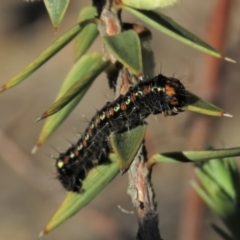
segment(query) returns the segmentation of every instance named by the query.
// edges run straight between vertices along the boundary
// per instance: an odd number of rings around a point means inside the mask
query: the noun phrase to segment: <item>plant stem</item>
[[[142,240],[161,240],[160,233],[158,227],[159,219],[158,221],[157,205],[153,188],[151,181],[151,169],[148,169],[147,164],[146,154],[145,147],[143,144],[138,153],[129,170],[129,181],[128,194],[131,196],[133,205],[138,218],[139,227],[137,235],[137,239]]]
[[[137,215],[139,227],[137,235],[137,239],[142,240],[161,240],[160,233],[158,227],[159,219],[158,221],[157,205],[155,201],[155,196],[151,181],[151,169],[147,169],[147,155],[144,144],[143,144],[135,158],[129,170],[129,182],[128,193],[131,197],[133,205]],[[97,7],[99,16],[101,22],[98,27],[101,35],[104,36],[113,36],[118,34],[123,31],[124,24],[121,19],[121,11],[114,7],[114,0],[93,0],[93,5]],[[128,69],[123,66],[118,72],[116,80],[116,97],[127,92],[129,88],[129,85],[135,84],[140,80],[130,72]],[[150,31],[142,41],[142,47],[148,55],[150,54],[150,59],[148,59],[148,64],[150,61],[153,65],[148,68],[147,76],[150,76],[154,65],[153,54],[150,48],[149,42],[151,35]],[[106,58],[110,60],[114,64],[118,63],[116,59],[103,45],[103,50]],[[146,32],[146,28],[140,28],[133,25],[133,29],[138,33],[140,37],[142,31]],[[141,29],[143,30],[139,32],[137,32]]]

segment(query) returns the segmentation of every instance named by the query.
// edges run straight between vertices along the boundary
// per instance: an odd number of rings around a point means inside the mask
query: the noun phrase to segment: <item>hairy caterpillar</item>
[[[99,111],[93,117],[85,131],[82,137],[65,152],[60,154],[60,155],[57,159],[56,165],[58,173],[58,178],[66,190],[76,192],[81,192],[82,181],[85,179],[89,171],[97,165],[109,163],[108,156],[112,149],[108,141],[108,138],[111,132],[123,132],[136,127],[143,123],[145,118],[152,114],[157,114],[161,113],[165,116],[170,115],[175,115],[182,111],[182,107],[186,106],[186,93],[183,85],[177,78],[169,78],[160,74],[152,78],[141,81],[124,95],[119,96],[115,101],[109,102]]]

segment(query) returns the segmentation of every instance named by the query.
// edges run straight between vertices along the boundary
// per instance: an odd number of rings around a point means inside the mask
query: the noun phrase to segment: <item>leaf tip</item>
[[[227,117],[232,117],[234,116],[228,113],[225,113],[225,111],[222,115],[222,116]]]
[[[137,77],[141,79],[142,81],[144,79],[144,75],[143,72],[139,72],[138,74],[137,72]]]
[[[228,57],[224,57],[224,61],[225,60],[232,63],[236,63],[236,61]]]
[[[59,26],[57,25],[58,26],[54,26],[54,33],[57,34],[58,32]]]
[[[40,238],[44,235],[44,231],[41,231],[38,236],[38,238]]]
[[[5,83],[0,89],[0,93],[6,90],[7,88]]]
[[[42,121],[42,117],[40,117],[36,119],[35,122],[35,123],[40,121],[41,119]]]
[[[48,117],[48,116],[47,112],[44,112],[41,117],[38,118],[34,121],[37,122],[38,122],[42,120],[47,117]]]
[[[33,148],[31,152],[33,154],[35,154],[42,144],[38,142]]]
[[[45,229],[43,230],[42,230],[38,236],[38,238],[40,238],[47,234],[49,232]]]

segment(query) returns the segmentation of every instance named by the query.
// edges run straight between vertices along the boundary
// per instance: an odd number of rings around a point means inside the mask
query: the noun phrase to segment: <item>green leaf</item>
[[[215,160],[211,161],[206,164],[204,164],[203,168],[204,170],[207,166],[208,168],[208,173],[221,188],[233,199],[236,197],[233,181],[228,165],[228,161],[221,161],[221,159],[213,159]]]
[[[128,31],[123,32],[115,36],[105,36],[104,35],[103,40],[106,46],[109,50],[116,58],[121,63],[136,75],[139,76],[143,74],[141,47],[141,46],[139,38],[136,32],[132,30],[128,30]]]
[[[130,166],[136,155],[143,141],[145,135],[146,129],[146,125],[142,125],[129,131],[119,134],[121,133],[112,133],[109,138],[111,146],[112,146],[113,150],[116,155],[119,162],[119,164],[121,172],[126,172]]]
[[[213,56],[220,58],[223,58],[222,53],[205,42],[178,24],[170,18],[161,13],[154,11],[140,10],[125,6],[122,5],[122,8],[125,9],[133,14],[141,20],[157,30],[162,32],[167,35],[176,39],[177,40],[194,48],[201,51]],[[229,61],[234,61],[228,58],[224,58]]]
[[[208,115],[214,116],[218,116],[220,117],[224,116],[228,117],[232,117],[233,116],[228,113],[227,113],[221,109],[212,104],[205,101],[199,98],[199,97],[188,91],[186,91],[187,103],[187,107],[186,105],[185,109]]]
[[[229,214],[234,212],[234,208],[235,208],[233,199],[228,194],[222,187],[222,186],[218,184],[212,176],[212,175],[205,172],[200,168],[196,168],[195,171],[202,184],[204,188],[205,194],[206,195],[210,198],[211,202],[211,204],[207,203],[213,211],[217,213],[221,218],[226,219]],[[206,200],[206,197],[203,199]]]
[[[194,182],[193,186],[197,192],[211,209],[221,218],[233,238],[232,239],[239,239],[240,235],[239,226],[239,222],[240,212],[239,207],[240,205],[238,191],[239,193],[240,181],[239,183],[240,178],[239,173],[235,172],[235,167],[233,163],[233,159],[225,159],[224,163],[222,159],[215,159],[214,161],[206,162],[201,166],[196,165],[195,171],[198,177],[200,184]],[[219,234],[224,237],[225,233],[220,229],[217,229]],[[228,239],[232,237],[227,234],[224,238]],[[198,186],[201,184],[202,187]]]
[[[53,56],[60,50],[68,43],[82,30],[84,26],[90,22],[91,22],[91,20],[87,20],[76,25],[65,33],[52,44],[43,52],[32,62],[19,73],[15,76],[9,80],[0,88],[0,92],[4,91],[18,84],[24,80],[35,71],[48,60]]]
[[[165,7],[171,5],[172,5],[178,1],[176,0],[156,0],[152,1],[142,0],[121,0],[121,3],[128,6],[140,9],[153,9],[161,7]]]
[[[196,162],[214,159],[219,158],[226,158],[231,157],[240,156],[240,147],[238,148],[233,148],[219,149],[203,151],[191,151],[173,152],[158,154],[153,155],[149,160],[149,164],[161,163],[165,162],[166,163],[175,163],[180,162],[185,163],[192,162]]]
[[[98,53],[90,53],[92,54],[85,55],[81,58],[78,61],[71,70],[65,80],[62,86],[54,104],[43,114],[41,118],[36,120],[40,120],[55,113],[55,115],[47,119],[42,130],[37,143],[32,151],[34,153],[51,135],[54,131],[63,121],[80,101],[88,89],[91,85],[94,79],[108,66],[109,62],[103,60],[102,54]]]
[[[97,27],[95,23],[89,23],[88,25],[84,27],[84,29],[77,35],[75,45],[75,50],[74,54],[75,54],[76,61],[86,52],[98,35],[99,33]],[[82,8],[78,18],[78,22],[84,21],[84,20],[88,19],[92,19],[96,17],[97,16],[97,12],[95,7],[90,6]]]
[[[57,211],[48,223],[45,228],[40,235],[45,235],[64,222],[81,209],[97,196],[99,192],[103,190],[115,177],[118,174],[119,170],[116,157],[114,154],[111,154],[110,159],[112,162],[106,165],[100,165],[90,171],[87,177],[83,182],[83,192],[78,194],[77,193],[69,192],[61,205]]]
[[[69,4],[69,0],[44,0],[44,2],[51,20],[54,27],[58,27],[59,26],[61,21],[62,21],[64,15]]]
[[[234,209],[235,209],[234,203],[226,194],[221,188],[217,188],[216,184],[215,186],[213,181],[209,181],[209,185],[205,188],[204,189],[199,187],[197,183],[192,184],[194,188],[204,201],[212,210],[213,211],[223,219],[227,219],[230,213],[234,213]],[[202,178],[202,175],[199,176]]]

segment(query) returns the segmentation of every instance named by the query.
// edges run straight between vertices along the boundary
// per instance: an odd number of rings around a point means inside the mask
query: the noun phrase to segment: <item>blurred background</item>
[[[0,240],[28,240],[37,239],[38,235],[63,200],[66,193],[56,178],[54,162],[48,155],[57,154],[54,148],[63,151],[69,147],[69,141],[77,141],[77,133],[84,131],[87,124],[82,115],[89,119],[93,116],[96,108],[101,108],[106,102],[114,100],[114,94],[110,91],[104,74],[95,82],[86,96],[57,131],[35,155],[31,155],[31,151],[36,142],[44,122],[34,122],[53,102],[63,81],[74,62],[74,42],[72,42],[20,85],[0,94]],[[161,11],[203,39],[222,50],[225,55],[236,60],[237,64],[216,60],[151,29],[153,34],[152,47],[155,53],[156,73],[160,71],[165,75],[180,78],[188,90],[217,105],[232,114],[235,118],[217,118],[186,112],[175,117],[164,118],[160,116],[149,118],[148,132],[146,137],[149,155],[158,152],[204,149],[206,145],[210,144],[217,148],[240,146],[239,125],[240,77],[240,23],[239,18],[240,2],[236,0],[226,0],[198,1],[182,0],[177,4]],[[3,84],[21,70],[70,27],[74,25],[81,7],[91,2],[89,1],[71,1],[65,17],[58,31],[53,28],[42,1],[28,2],[10,0],[0,2],[0,84]],[[164,239],[195,240],[220,239],[210,227],[210,222],[220,222],[201,202],[191,189],[189,180],[194,178],[191,164],[164,164],[154,167],[153,180],[159,212],[161,234]],[[127,195],[128,175],[119,175],[86,207],[61,226],[48,235],[43,239],[134,239],[138,228],[136,216],[121,212],[116,205],[132,212],[131,198]],[[123,11],[123,21],[142,23],[129,14]],[[101,51],[101,42],[99,38],[88,51]]]

